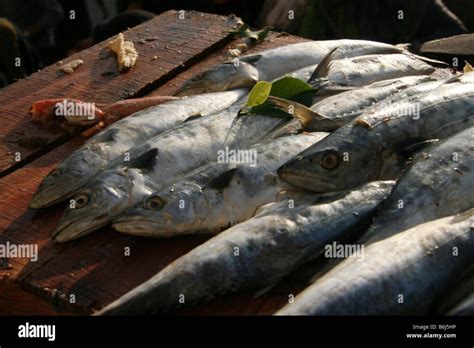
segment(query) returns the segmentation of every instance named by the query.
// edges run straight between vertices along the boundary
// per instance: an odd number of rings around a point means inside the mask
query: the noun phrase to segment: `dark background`
[[[118,0],[0,0],[0,88],[74,53],[141,23],[164,11],[171,9],[194,10],[227,15],[233,13],[242,18],[244,22],[255,28],[271,25],[274,29],[314,39],[354,38],[375,40],[390,43],[411,43],[415,51],[424,41],[471,32],[474,27],[474,1],[469,0],[274,0]],[[22,57],[22,68],[14,67],[15,57]],[[294,17],[289,19],[289,11],[293,11]],[[398,18],[402,10],[403,19]]]

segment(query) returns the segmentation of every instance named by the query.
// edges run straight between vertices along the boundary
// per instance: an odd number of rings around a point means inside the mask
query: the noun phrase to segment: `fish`
[[[402,47],[372,41],[358,40],[328,40],[326,41],[313,41],[291,44],[234,59],[217,65],[208,70],[195,75],[189,80],[176,92],[176,96],[190,95],[220,91],[243,87],[251,87],[258,81],[270,81],[287,73],[309,66],[319,64],[322,60],[331,50],[338,48],[331,59],[336,59],[371,54],[396,53],[407,51]]]
[[[433,90],[445,82],[440,81],[429,76],[408,76],[394,79],[379,81],[357,89],[343,92],[323,99],[314,104],[308,108],[298,103],[278,98],[270,97],[270,102],[285,111],[292,107],[292,116],[296,119],[290,123],[296,125],[298,121],[301,123],[300,130],[315,131],[332,131],[353,120],[363,113],[386,107],[399,100],[421,93]]]
[[[376,216],[372,225],[363,237],[365,243],[371,243],[383,239],[421,223],[458,213],[474,206],[474,127],[469,127],[423,150],[415,156],[412,163],[402,175],[392,193]]]
[[[468,299],[474,292],[474,263],[460,275],[460,279],[454,284],[451,287],[446,293],[443,293],[437,301],[433,311],[434,314],[439,315],[461,315],[461,309],[465,306],[460,304],[464,303],[462,302],[468,303]]]
[[[464,315],[470,315],[470,316],[474,315],[474,292],[473,292],[462,301],[453,308],[446,314],[451,315],[457,315],[455,316]]]
[[[347,87],[356,87],[365,86],[375,82],[407,76],[420,75],[428,75],[435,72],[436,68],[422,60],[412,55],[404,53],[395,53],[393,54],[374,54],[359,56],[354,56],[342,59],[330,60],[327,64],[327,69],[322,62],[308,82],[310,85],[320,90],[319,93],[324,93],[325,90],[338,89],[345,89]]]
[[[462,213],[427,222],[365,247],[362,258],[345,259],[319,278],[311,285],[296,296],[293,303],[289,303],[279,310],[275,315],[426,315],[434,305],[434,300],[447,290],[451,284],[455,283],[460,273],[471,265],[474,257],[474,208]]]
[[[128,156],[121,156],[110,163],[108,169],[102,172],[74,195],[64,213],[56,229],[53,233],[53,239],[58,242],[73,240],[92,232],[107,224],[122,213],[171,182],[178,180],[189,172],[209,162],[217,159],[220,150],[231,149],[243,149],[261,141],[266,135],[268,125],[264,122],[254,122],[251,131],[238,135],[239,139],[229,140],[229,131],[244,102],[240,101],[231,107],[221,112],[187,122],[168,131],[154,137],[129,151]],[[240,145],[236,147],[224,146],[226,140]],[[267,117],[253,114],[252,119],[256,121]]]
[[[384,168],[387,159],[393,154],[399,154],[401,158],[409,156],[434,139],[443,139],[474,124],[474,84],[449,82],[432,91],[414,95],[372,112],[364,113],[351,122],[335,130],[326,138],[314,145],[280,167],[278,173],[281,179],[292,185],[320,192],[349,189],[373,180],[392,179],[384,175]]]
[[[137,235],[157,237],[165,237],[196,233],[218,233],[227,227],[243,221],[253,216],[258,207],[266,203],[276,201],[280,192],[291,187],[283,183],[278,179],[275,170],[288,159],[325,137],[328,133],[312,133],[285,137],[265,142],[243,151],[240,156],[248,159],[246,164],[222,172],[222,167],[211,167],[212,171],[219,173],[215,177],[204,175],[209,180],[196,180],[185,178],[183,182],[174,183],[171,188],[153,194],[144,202],[114,220],[113,226],[117,231]],[[239,154],[235,152],[226,157],[223,151],[220,156],[220,162],[229,162],[230,156],[235,157]]]
[[[187,172],[216,158],[229,129],[240,108],[240,103],[235,106],[218,113],[193,120],[162,133],[131,149],[126,156],[121,156],[113,160],[107,169],[103,171],[74,195],[72,199],[73,205],[66,208],[57,228],[53,233],[53,239],[60,242],[69,241],[91,232],[103,226],[129,207],[134,205],[166,184]]]
[[[249,90],[240,89],[231,91],[197,96],[169,102],[137,112],[113,124],[90,139],[44,178],[31,200],[29,208],[38,209],[50,206],[65,200],[70,197],[94,177],[108,166],[109,162],[125,153],[136,145],[142,143],[146,140],[178,125],[193,117],[209,115],[232,106],[247,94]]]
[[[285,77],[290,77],[297,78],[303,81],[308,81],[311,76],[311,75],[317,67],[317,63],[294,71],[286,74],[282,76]],[[281,76],[273,80],[273,82],[283,77],[281,77]]]
[[[234,226],[207,241],[176,260],[148,280],[102,309],[97,315],[136,315],[163,312],[179,305],[180,298],[186,304],[206,300],[225,293],[241,291],[257,291],[273,286],[282,278],[318,255],[325,245],[340,237],[359,225],[361,221],[368,219],[380,202],[385,199],[393,186],[394,182],[373,182],[351,192],[343,192],[320,195],[306,193],[291,199],[265,205],[259,211],[255,217]]]

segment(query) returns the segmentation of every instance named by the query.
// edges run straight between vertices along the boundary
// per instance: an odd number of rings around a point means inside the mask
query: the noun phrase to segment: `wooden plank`
[[[42,99],[68,97],[80,99],[96,103],[109,103],[126,98],[141,96],[165,82],[230,40],[227,31],[238,25],[238,18],[234,16],[227,17],[187,11],[181,20],[177,11],[168,11],[157,17],[124,33],[125,38],[134,42],[139,55],[136,66],[126,73],[118,74],[117,62],[114,55],[102,58],[109,51],[104,49],[105,41],[63,60],[65,63],[75,59],[81,59],[85,62],[71,75],[59,74],[57,65],[52,65],[20,81],[0,90],[0,115],[2,121],[0,126],[0,175],[10,172],[59,144],[69,135],[61,129],[45,129],[35,125],[31,122],[28,112],[32,103]],[[15,160],[16,153],[20,154],[20,161]]]
[[[21,289],[20,284],[8,283],[2,286],[0,294],[0,307],[2,315],[23,315],[27,316],[32,315],[56,315],[59,313],[53,308],[52,304],[43,299],[39,298],[33,294],[27,293]]]
[[[0,232],[0,244],[8,242],[18,244],[37,244],[39,249],[39,261],[33,263],[26,259],[11,259],[8,270],[0,271],[0,291],[9,284],[20,284],[24,292],[31,293],[53,305],[60,313],[88,313],[109,303],[145,280],[175,259],[206,240],[206,236],[195,236],[158,240],[138,238],[119,234],[108,227],[80,240],[65,244],[57,244],[50,241],[50,236],[61,215],[62,207],[52,207],[39,212],[28,210],[28,204],[34,191],[43,177],[82,143],[81,139],[76,138],[12,173],[0,179],[0,190],[6,198],[0,201]],[[270,314],[286,302],[289,292],[285,289],[277,289],[256,299],[250,294],[229,295],[213,302],[178,311],[175,314]],[[223,60],[226,54],[219,52],[200,62],[171,81],[165,84],[152,93],[172,93],[190,76]],[[292,36],[272,34],[268,41],[251,49],[248,53],[303,40]],[[131,256],[124,256],[124,247],[130,247]],[[75,296],[75,303],[70,303],[71,295]],[[3,310],[0,301],[0,315]]]

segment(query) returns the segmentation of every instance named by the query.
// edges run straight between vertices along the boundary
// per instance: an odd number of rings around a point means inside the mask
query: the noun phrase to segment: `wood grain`
[[[133,41],[139,54],[136,65],[130,71],[119,74],[117,61],[114,55],[104,48],[106,41],[64,59],[64,63],[80,58],[85,62],[70,75],[58,73],[58,65],[54,64],[28,77],[0,90],[0,140],[0,176],[12,171],[53,148],[69,137],[63,129],[44,129],[32,123],[28,112],[33,102],[44,99],[67,97],[98,103],[108,103],[127,98],[142,96],[159,86],[230,40],[227,31],[238,25],[238,18],[232,16],[226,17],[195,12],[185,12],[184,19],[180,19],[178,11],[168,11],[145,23],[124,32],[125,39]],[[21,159],[17,162],[15,156],[18,152]]]

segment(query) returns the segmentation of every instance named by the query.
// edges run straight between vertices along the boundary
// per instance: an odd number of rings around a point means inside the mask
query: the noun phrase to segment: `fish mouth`
[[[303,174],[288,170],[287,168],[281,167],[277,171],[280,178],[284,181],[288,183],[297,187],[309,190],[320,193],[327,192],[336,189],[334,183],[327,179],[307,173]]]
[[[61,202],[74,195],[82,186],[78,181],[74,180],[69,180],[65,185],[64,182],[59,186],[55,186],[47,188],[41,188],[40,186],[31,199],[29,206],[32,209],[39,209],[49,207],[56,204]]]
[[[159,224],[156,220],[150,220],[127,218],[122,218],[114,221],[112,226],[116,231],[127,234],[139,236],[150,237],[157,236],[156,232],[162,230],[163,225]],[[160,233],[158,236],[165,235]]]
[[[207,93],[208,91],[209,86],[199,85],[191,83],[186,83],[178,89],[174,94],[174,96],[180,97],[189,96],[200,94]]]
[[[66,224],[62,224],[53,232],[52,239],[56,242],[62,243],[74,240],[82,237],[93,232],[98,229],[106,225],[107,222],[96,224],[91,223],[90,221],[84,222],[79,218],[72,221]],[[81,225],[82,226],[86,227],[81,229]]]

